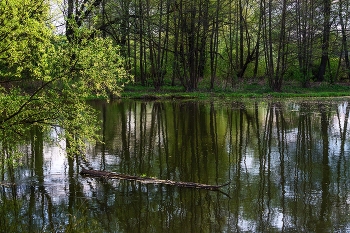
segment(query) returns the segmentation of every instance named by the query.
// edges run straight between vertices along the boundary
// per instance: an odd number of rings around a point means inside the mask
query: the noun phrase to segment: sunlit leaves
[[[66,140],[67,147],[69,153],[83,153],[86,141],[96,140],[97,122],[93,111],[86,103],[86,98],[93,96],[106,97],[118,94],[122,85],[131,78],[123,67],[124,62],[119,53],[119,49],[110,40],[100,38],[97,33],[86,28],[82,27],[74,29],[74,40],[68,41],[65,37],[54,34],[52,29],[47,26],[48,14],[48,6],[46,1],[14,0],[1,0],[0,5],[0,130],[0,146],[3,150],[2,156],[9,152],[10,145],[18,145],[28,138],[29,132],[33,126],[44,132],[61,128],[58,135],[59,139]]]
[[[72,91],[84,98],[88,97],[92,94],[98,96],[107,97],[111,94],[116,95],[119,93],[122,84],[130,80],[130,77],[123,66],[124,62],[119,53],[119,49],[114,45],[113,45],[111,40],[97,37],[93,39],[84,40],[79,43],[73,44],[59,38],[57,40],[57,45],[55,61],[52,61],[52,69],[55,75],[62,76],[60,80],[59,80],[66,89],[65,91]]]
[[[49,48],[49,41],[51,30],[46,26],[45,22],[48,16],[48,8],[44,1],[35,1],[25,0],[21,1],[15,0],[0,1],[0,77],[2,79],[25,78],[29,75],[33,77],[40,77],[42,72],[44,72],[43,67],[45,67],[45,56],[43,56]]]

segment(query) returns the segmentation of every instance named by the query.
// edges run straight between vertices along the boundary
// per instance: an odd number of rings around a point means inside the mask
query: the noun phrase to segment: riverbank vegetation
[[[66,22],[65,31],[67,38],[72,38],[73,26],[84,26],[100,32],[102,37],[111,38],[116,45],[120,46],[121,55],[125,58],[125,67],[133,75],[136,86],[141,86],[141,94],[128,92],[124,96],[140,96],[152,86],[153,90],[147,91],[153,97],[169,90],[180,90],[192,96],[198,92],[209,92],[208,95],[218,91],[230,96],[250,95],[268,92],[272,95],[281,96],[309,95],[313,92],[326,91],[321,96],[344,95],[347,91],[340,87],[350,81],[350,69],[348,41],[350,24],[349,17],[349,1],[308,1],[304,0],[288,1],[258,0],[260,1],[222,0],[211,1],[207,0],[149,0],[145,1],[133,0],[92,0],[81,2],[68,0],[66,5],[61,6],[65,11]],[[332,84],[339,83],[338,87]],[[134,85],[131,89],[137,90]]]
[[[131,84],[126,85],[120,96],[122,98],[151,100],[170,99],[194,99],[217,98],[250,98],[254,97],[263,98],[269,98],[274,97],[278,98],[305,97],[335,97],[350,96],[350,85],[346,82],[342,82],[330,84],[326,82],[315,82],[307,88],[300,86],[298,82],[285,82],[283,89],[281,92],[272,91],[265,82],[257,81],[255,82],[243,83],[232,88],[219,88],[209,89],[204,86],[199,86],[196,91],[189,92],[185,91],[183,87],[166,85],[157,91],[151,86],[146,87],[141,85]]]
[[[135,77],[135,82],[143,86],[153,86],[156,91],[167,85],[184,87],[185,91],[197,91],[204,82],[206,89],[229,88],[234,89],[242,83],[257,79],[264,79],[266,84],[274,92],[285,92],[284,83],[293,80],[303,87],[310,87],[313,82],[333,83],[350,79],[349,44],[349,1],[313,0],[284,1],[262,0],[257,1],[253,0],[148,0],[144,1],[134,0],[89,0],[90,4],[96,6],[95,15],[99,20],[87,20],[90,27],[100,30],[105,37],[113,38],[114,42],[120,46],[128,68]],[[85,16],[88,8],[81,4],[74,5],[72,0],[67,2],[71,2],[71,15],[78,19],[76,23],[81,24],[81,18]]]

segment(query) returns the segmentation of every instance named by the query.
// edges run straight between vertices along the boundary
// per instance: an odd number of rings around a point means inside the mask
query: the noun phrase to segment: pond
[[[0,232],[192,232],[350,232],[350,176],[349,99],[339,99],[305,100],[297,99],[278,101],[256,99],[233,101],[224,100],[208,101],[143,101],[125,100],[108,103],[91,103],[100,113],[103,144],[89,145],[87,155],[66,158],[63,140],[60,147],[53,142],[44,142],[42,134],[33,130],[30,141],[20,149],[25,152],[21,165],[2,174],[0,197]],[[161,184],[146,184],[125,180],[83,177],[78,173],[83,169],[93,169],[144,177],[154,177],[159,179],[217,185],[229,183],[218,191],[172,186]],[[52,141],[57,139],[52,131]]]

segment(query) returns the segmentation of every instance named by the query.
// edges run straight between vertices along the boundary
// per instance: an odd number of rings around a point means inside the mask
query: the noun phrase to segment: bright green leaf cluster
[[[50,46],[50,37],[52,33],[45,23],[48,16],[48,6],[42,1],[20,0],[1,0],[0,5],[0,76],[3,82],[5,77],[7,80],[22,79],[30,77],[33,78],[38,78],[42,76],[45,71],[44,67],[47,66],[45,53]]]
[[[124,68],[124,61],[119,53],[119,49],[113,44],[111,40],[97,37],[92,39],[82,41],[75,44],[70,43],[64,38],[57,37],[55,41],[55,53],[50,62],[51,65],[52,77],[59,77],[58,81],[65,92],[73,92],[83,98],[90,96],[92,94],[98,97],[107,97],[110,95],[118,95],[122,85],[130,80],[130,76]]]
[[[106,98],[112,95],[118,95],[123,84],[130,80],[130,76],[123,66],[124,61],[119,53],[119,49],[113,44],[111,40],[98,37],[96,32],[92,32],[85,28],[77,28],[74,42],[70,42],[63,36],[55,35],[52,29],[47,26],[49,8],[47,1],[15,0],[0,0],[0,145],[1,151],[0,166],[2,162],[1,158],[10,158],[9,153],[13,155],[17,145],[22,144],[23,140],[27,140],[29,133],[34,126],[44,132],[60,128],[58,137],[65,139],[68,146],[69,153],[82,153],[87,142],[96,139],[97,123],[93,110],[85,102],[87,97],[93,96]]]

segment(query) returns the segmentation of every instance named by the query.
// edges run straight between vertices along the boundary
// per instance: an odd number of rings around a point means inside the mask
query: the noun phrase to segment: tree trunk
[[[326,73],[326,69],[329,59],[328,52],[329,54],[329,48],[330,28],[331,24],[330,21],[331,5],[331,1],[329,0],[323,0],[323,10],[324,14],[323,16],[324,20],[323,25],[322,49],[321,61],[319,67],[317,76],[317,80],[321,82],[325,80],[324,79]]]
[[[347,37],[346,30],[347,32],[346,25],[348,25],[348,22],[344,22],[343,11],[343,4],[344,4],[343,0],[339,0],[339,22],[341,27],[342,41],[342,48],[344,51],[345,68],[347,73],[347,79],[350,79],[350,68],[349,53],[348,48]],[[349,4],[347,1],[345,12],[349,12],[348,5]]]
[[[73,23],[74,17],[73,13],[74,9],[74,0],[68,0],[67,5],[67,12],[66,27],[66,36],[68,40],[69,41],[71,42],[73,38],[74,32],[74,27]]]
[[[275,75],[272,87],[274,91],[276,91],[280,92],[282,87],[282,83],[284,74],[286,70],[287,45],[286,34],[286,15],[287,5],[286,0],[283,0],[281,25],[279,37],[278,51],[277,56],[276,68]]]
[[[211,90],[214,89],[214,84],[216,76],[217,64],[218,51],[218,47],[219,41],[218,43],[219,37],[219,16],[220,4],[220,0],[217,0],[216,7],[215,17],[213,21],[212,31],[211,35],[210,48],[210,63],[211,71],[210,84],[210,88]]]

